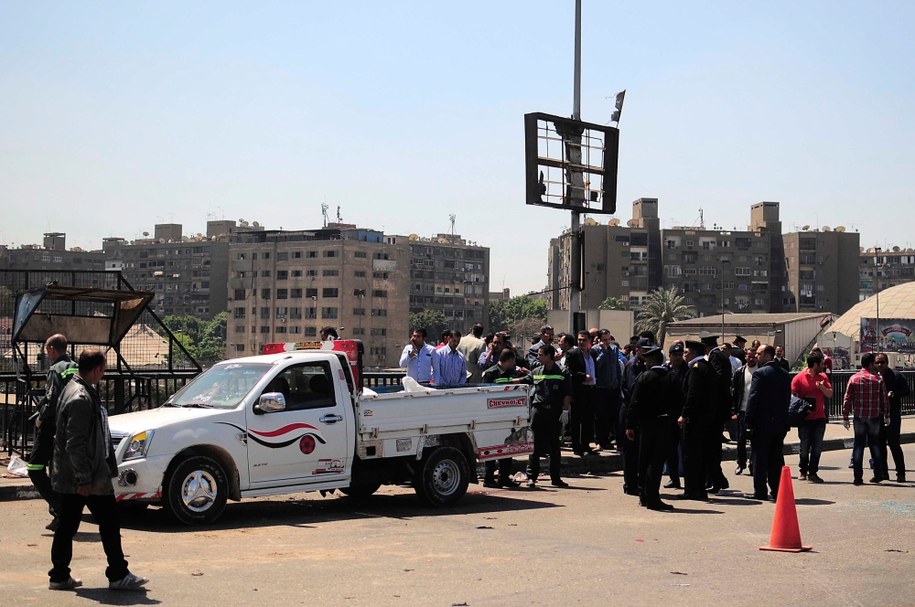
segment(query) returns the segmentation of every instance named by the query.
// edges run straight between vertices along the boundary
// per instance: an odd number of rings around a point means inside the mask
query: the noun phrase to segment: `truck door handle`
[[[328,424],[333,424],[339,422],[343,420],[343,416],[335,414],[326,414],[319,419],[319,421]]]

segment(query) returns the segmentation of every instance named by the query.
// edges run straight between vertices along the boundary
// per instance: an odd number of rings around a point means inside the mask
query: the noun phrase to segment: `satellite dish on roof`
[[[620,220],[616,218],[612,218],[608,223],[609,226],[619,226],[621,222],[620,221]]]
[[[832,229],[828,226],[823,226],[821,229],[822,232],[830,232],[831,230]]]
[[[802,228],[803,231],[806,231],[810,229],[810,225],[804,225]]]
[[[635,227],[637,226],[637,222],[635,219],[631,219],[627,222],[627,226],[631,228]]]
[[[899,246],[895,246],[892,248],[893,252],[898,252],[900,251],[900,247]]]
[[[143,233],[142,231],[142,235],[145,237],[147,237],[149,236],[149,232],[148,231],[144,231]]]
[[[589,217],[585,219],[584,224],[584,225],[593,226],[599,225],[597,221],[590,217]]]
[[[844,233],[846,230],[845,226],[838,226],[833,230],[836,232],[840,233]]]
[[[260,225],[258,221],[254,221],[252,225],[256,228],[256,227],[260,227]]]

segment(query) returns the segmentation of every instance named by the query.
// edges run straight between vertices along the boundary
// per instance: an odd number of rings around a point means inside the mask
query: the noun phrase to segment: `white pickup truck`
[[[531,453],[533,445],[529,425],[528,391],[524,385],[486,386],[380,394],[357,389],[346,355],[325,350],[262,355],[224,361],[204,372],[157,409],[111,416],[110,428],[120,473],[114,482],[117,501],[138,504],[158,503],[185,524],[210,523],[221,515],[229,499],[337,489],[351,496],[369,496],[383,484],[411,484],[422,499],[434,506],[447,506],[463,497],[469,482],[477,483],[475,462]]]

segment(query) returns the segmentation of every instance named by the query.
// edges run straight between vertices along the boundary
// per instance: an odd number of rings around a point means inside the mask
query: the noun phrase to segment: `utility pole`
[[[582,259],[580,226],[581,222],[581,212],[573,208],[571,214],[571,250],[569,286],[570,290],[570,302],[569,306],[571,326],[573,332],[584,328],[584,320],[578,321],[581,305],[581,282],[580,284]],[[581,4],[581,0],[575,0],[574,70],[573,87],[573,109],[572,118],[577,121],[581,120]]]

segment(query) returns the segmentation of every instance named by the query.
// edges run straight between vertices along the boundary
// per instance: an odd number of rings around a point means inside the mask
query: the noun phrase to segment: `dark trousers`
[[[618,417],[618,427],[620,432],[617,436],[618,448],[623,458],[623,471],[624,483],[623,487],[624,491],[633,492],[637,491],[640,485],[639,472],[639,452],[638,448],[639,434],[639,430],[635,428],[635,433],[634,440],[630,440],[625,436],[626,420],[628,409],[628,405],[623,405],[620,409],[620,413]]]
[[[590,444],[594,437],[594,424],[596,393],[596,386],[578,386],[574,393],[570,416],[570,433],[573,452],[580,453],[590,450]]]
[[[551,481],[560,480],[561,455],[560,450],[560,429],[559,418],[561,407],[546,409],[534,406],[533,411],[531,429],[534,435],[534,451],[529,457],[527,475],[532,480],[537,480],[540,468],[540,457],[546,455],[550,458],[549,466]]]
[[[800,442],[799,465],[800,474],[805,475],[809,473],[814,474],[818,473],[819,463],[823,446],[823,441],[827,422],[826,418],[812,420],[803,420],[798,428],[798,434]]]
[[[499,478],[500,482],[505,482],[511,477],[512,471],[512,458],[503,458],[498,460]],[[485,480],[491,481],[495,480],[496,460],[488,460],[484,463],[485,469]]]
[[[736,437],[737,465],[741,468],[746,468],[748,459],[747,448],[747,434],[745,424],[745,412],[741,410],[738,414],[738,418],[736,421]]]
[[[890,419],[890,424],[884,428],[885,442],[882,449],[883,465],[884,473],[888,475],[888,467],[887,450],[891,451],[896,469],[897,475],[903,477],[905,476],[905,465],[903,452],[900,444],[901,422],[901,408],[897,407],[891,410]]]
[[[755,431],[751,439],[753,474],[754,494],[759,497],[765,496],[767,492],[767,484],[773,496],[777,496],[778,492],[781,473],[784,464],[783,445],[786,432],[776,433]]]
[[[66,493],[61,495],[61,510],[59,516],[60,524],[54,535],[51,551],[52,568],[49,572],[50,582],[62,582],[69,579],[73,540],[80,526],[83,509],[87,507],[98,524],[99,532],[108,563],[105,574],[109,581],[119,580],[129,573],[128,564],[124,557],[121,544],[119,515],[115,498],[111,495],[94,495],[86,496]]]
[[[34,445],[28,461],[28,475],[31,481],[41,496],[49,504],[49,511],[53,518],[58,518],[61,507],[61,495],[53,490],[48,472],[53,453],[53,441],[54,435],[53,424],[44,424],[36,432]]]
[[[619,390],[614,390],[602,388],[597,388],[597,401],[595,407],[595,441],[603,448],[608,448],[612,443],[611,437],[615,437],[619,444],[620,436],[617,427],[619,414],[620,396]]]
[[[873,463],[874,476],[879,479],[884,478],[886,471],[883,465],[884,459],[881,454],[880,437],[882,422],[882,417],[864,418],[854,417],[854,442],[852,456],[854,480],[863,480],[863,454],[866,443],[869,448]]]
[[[723,473],[721,465],[722,457],[722,444],[721,440],[723,427],[722,423],[713,423],[708,430],[706,445],[706,464],[707,468],[706,477],[706,486],[722,488],[727,485],[727,481]]]
[[[681,463],[682,459],[681,449],[682,443],[682,431],[674,423],[671,427],[669,434],[668,448],[666,455],[666,463],[667,473],[671,480],[679,484],[682,471]]]
[[[684,489],[687,496],[704,496],[706,492],[707,450],[709,424],[703,422],[690,420],[685,423],[683,437]]]
[[[672,430],[670,417],[667,416],[648,421],[639,427],[639,475],[641,479],[640,500],[643,505],[653,505],[661,501],[659,493],[664,461],[669,451],[670,437]]]

